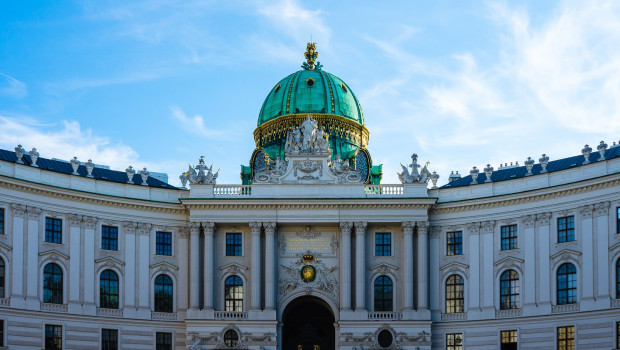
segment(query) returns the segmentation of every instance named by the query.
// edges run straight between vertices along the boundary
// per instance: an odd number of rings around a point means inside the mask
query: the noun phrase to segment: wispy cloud
[[[219,130],[211,129],[206,126],[204,117],[200,115],[196,115],[192,117],[188,116],[180,107],[172,105],[170,108],[173,118],[180,123],[181,127],[188,132],[190,132],[197,135],[215,139],[222,139],[226,135],[230,136],[230,133],[226,133]]]
[[[27,86],[25,83],[18,80],[10,76],[0,72],[0,95],[18,98],[25,98],[28,94]]]

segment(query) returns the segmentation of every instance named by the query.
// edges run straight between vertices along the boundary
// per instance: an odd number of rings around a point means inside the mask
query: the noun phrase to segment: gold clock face
[[[314,280],[316,276],[316,272],[314,267],[310,265],[306,265],[304,266],[303,266],[300,272],[301,272],[301,276],[303,281],[306,282],[310,282]]]

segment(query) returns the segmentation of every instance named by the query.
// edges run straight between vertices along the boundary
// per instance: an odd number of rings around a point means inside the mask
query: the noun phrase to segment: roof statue
[[[212,172],[213,164],[208,167],[205,165],[204,156],[201,156],[199,160],[199,164],[194,168],[190,165],[187,172],[181,174],[179,178],[182,182],[184,188],[186,184],[188,180],[190,184],[215,184],[219,173],[219,169],[214,173]]]
[[[418,169],[422,167],[417,162],[418,157],[415,153],[411,156],[412,162],[409,166],[404,166],[401,162],[401,166],[403,170],[401,173],[397,173],[400,181],[404,184],[421,183],[427,184],[432,175],[427,168],[428,162],[419,172]],[[411,171],[408,171],[410,167]]]
[[[331,153],[331,150],[329,146],[328,137],[323,126],[318,129],[317,121],[308,114],[305,120],[304,120],[299,128],[291,127],[291,130],[287,134],[285,150],[286,153],[296,154],[303,153]]]

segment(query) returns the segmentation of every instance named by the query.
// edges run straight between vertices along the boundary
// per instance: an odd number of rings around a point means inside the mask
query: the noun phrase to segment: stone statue
[[[427,167],[428,163],[423,167],[421,171],[417,171],[421,166],[417,162],[418,156],[414,153],[411,157],[413,162],[408,166],[406,166],[401,163],[401,165],[403,172],[397,173],[401,183],[405,184],[418,183],[422,183],[426,184],[430,180],[431,174]],[[410,167],[411,171],[408,171]]]
[[[290,131],[287,134],[287,138],[285,144],[285,153],[295,154],[304,153],[331,153],[328,140],[328,135],[324,127],[318,128],[318,122],[309,115],[308,115],[299,128],[292,127]]]
[[[186,173],[181,174],[180,178],[184,177],[192,184],[215,184],[217,178],[219,174],[219,170],[215,173],[212,172],[213,164],[209,167],[206,166],[204,160],[204,156],[200,156],[199,163],[194,169],[190,164]],[[181,182],[185,185],[184,181]]]

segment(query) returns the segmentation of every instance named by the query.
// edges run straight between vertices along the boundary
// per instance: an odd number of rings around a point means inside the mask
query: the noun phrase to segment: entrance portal
[[[282,320],[283,324],[282,332],[283,350],[334,350],[335,346],[335,339],[334,316],[329,305],[317,297],[305,296],[297,299],[291,302],[284,311]]]

